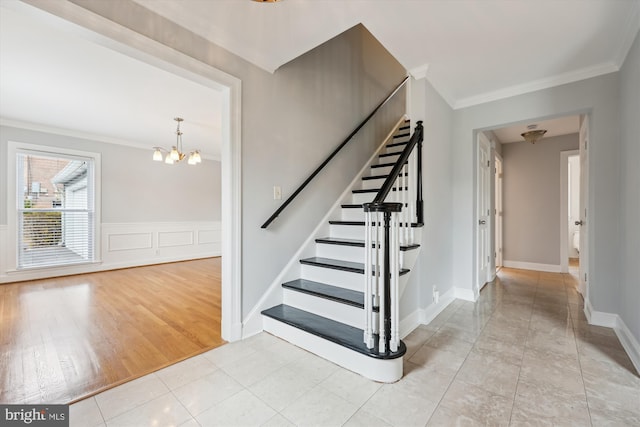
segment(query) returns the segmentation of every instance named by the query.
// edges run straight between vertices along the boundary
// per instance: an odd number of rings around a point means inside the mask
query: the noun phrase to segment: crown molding
[[[429,67],[428,63],[410,69],[408,70],[412,77],[416,80],[418,80],[426,78],[426,75]]]
[[[91,133],[73,130],[24,121],[0,118],[0,126],[12,127],[26,130],[46,133],[88,140],[98,142],[124,146],[131,148],[142,149],[152,152],[153,148],[148,144],[141,142],[109,137]],[[221,161],[220,156],[202,155],[202,159]]]
[[[469,107],[481,104],[550,88],[619,71],[619,66],[610,62],[593,66],[525,83],[508,87],[494,91],[453,101],[452,108],[455,110]]]

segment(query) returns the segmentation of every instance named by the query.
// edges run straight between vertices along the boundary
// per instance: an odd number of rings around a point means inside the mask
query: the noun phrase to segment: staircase
[[[415,222],[417,205],[421,205],[421,190],[418,203],[415,197],[416,190],[409,183],[416,182],[415,169],[408,166],[418,164],[418,156],[414,154],[397,167],[402,169],[393,187],[384,200],[385,204],[403,208],[405,213],[395,220],[397,233],[391,232],[399,244],[395,249],[389,241],[377,240],[375,236],[382,238],[384,216],[367,217],[365,210],[374,199],[401,157],[410,140],[410,123],[406,121],[401,123],[370,166],[368,175],[362,177],[359,188],[353,189],[349,200],[341,206],[339,219],[329,221],[329,235],[315,238],[315,256],[300,260],[300,277],[282,284],[283,290],[283,303],[262,311],[264,330],[368,378],[382,382],[394,382],[402,377],[402,359],[407,347],[399,340],[398,321],[398,300],[408,280],[408,274],[417,257],[421,224]],[[397,263],[395,297],[386,294],[386,306],[383,292],[375,290],[390,276],[393,289],[393,267]],[[390,259],[387,251],[387,267],[371,265],[371,260],[381,259],[381,252],[388,244],[391,249]],[[387,239],[389,235],[389,225],[387,221]]]

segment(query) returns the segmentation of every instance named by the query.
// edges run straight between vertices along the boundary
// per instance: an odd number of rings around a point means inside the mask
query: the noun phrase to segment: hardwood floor
[[[206,259],[10,284],[0,285],[0,403],[69,403],[130,380],[223,344],[220,334],[221,310],[221,258]]]

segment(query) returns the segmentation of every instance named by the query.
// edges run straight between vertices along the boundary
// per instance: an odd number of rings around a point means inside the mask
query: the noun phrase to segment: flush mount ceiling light
[[[282,0],[252,0],[259,3],[275,3],[280,1]]]
[[[525,132],[520,135],[525,139],[525,141],[529,142],[533,144],[542,138],[547,131],[542,129],[538,130],[537,125],[533,124],[534,125],[528,125],[527,127],[528,131]]]
[[[180,129],[180,123],[185,120],[179,117],[173,118],[177,122],[176,137],[176,145],[174,145],[170,151],[160,147],[154,147],[153,161],[163,161],[163,152],[167,153],[164,160],[166,164],[173,164],[179,162],[188,156],[183,152],[182,133]],[[195,150],[189,153],[187,163],[190,165],[195,165],[202,162],[199,150]]]

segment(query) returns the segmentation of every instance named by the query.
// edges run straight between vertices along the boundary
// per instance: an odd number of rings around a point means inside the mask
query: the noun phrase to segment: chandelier
[[[190,165],[196,165],[202,161],[199,149],[189,153],[188,155],[183,152],[182,133],[180,129],[180,123],[185,120],[179,117],[173,118],[177,123],[176,136],[176,145],[172,146],[170,151],[160,147],[154,147],[153,161],[163,161],[163,152],[167,153],[164,159],[165,164],[173,164],[182,161],[186,157],[188,158],[187,163]]]
[[[527,127],[528,131],[525,132],[520,135],[525,139],[526,142],[529,142],[533,144],[543,137],[547,130],[540,129],[540,130],[537,129],[537,125],[533,124],[534,125],[528,125]]]

